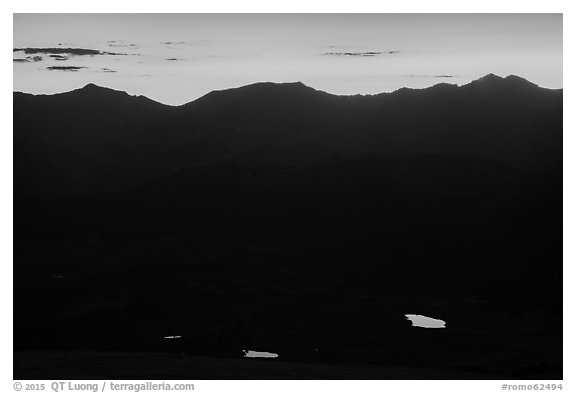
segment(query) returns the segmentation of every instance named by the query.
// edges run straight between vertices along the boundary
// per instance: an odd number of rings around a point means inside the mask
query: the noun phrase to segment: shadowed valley
[[[298,83],[262,83],[212,93],[178,108],[94,85],[66,93],[42,96],[14,92],[14,378],[66,378],[277,379],[562,379],[562,90],[546,90],[518,77],[489,75],[464,86],[441,84],[422,90],[405,89],[371,96],[334,96]],[[419,314],[447,321],[445,329],[414,328],[404,314]],[[120,357],[134,367],[122,375],[102,365],[103,356],[110,365]],[[275,359],[242,359],[245,349],[278,353]]]

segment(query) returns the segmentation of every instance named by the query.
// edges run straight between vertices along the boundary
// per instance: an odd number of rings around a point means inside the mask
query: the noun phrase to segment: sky
[[[393,91],[403,87],[421,88],[440,83],[464,84],[490,73],[502,76],[518,75],[546,88],[562,88],[562,14],[14,14],[13,89],[34,94],[51,94],[72,90],[91,83],[147,97],[166,104],[177,105],[192,101],[211,91],[232,88],[258,82],[302,82],[316,89],[335,94],[372,94]]]

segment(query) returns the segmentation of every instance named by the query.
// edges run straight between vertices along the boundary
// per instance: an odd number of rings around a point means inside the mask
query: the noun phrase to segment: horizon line
[[[214,93],[223,92],[245,88],[252,86],[267,84],[272,85],[301,85],[317,92],[336,97],[372,97],[389,94],[393,94],[404,90],[420,91],[430,89],[442,85],[446,85],[458,88],[463,87],[488,78],[495,80],[520,79],[540,89],[557,91],[563,89],[563,87],[557,88],[549,88],[541,86],[523,77],[514,74],[510,74],[504,77],[493,73],[488,74],[472,80],[470,82],[461,84],[445,82],[440,82],[427,87],[417,88],[403,87],[390,91],[386,91],[370,94],[355,93],[357,94],[336,94],[317,89],[302,82],[303,81],[283,82],[259,81],[235,87],[211,90],[195,99],[177,105],[169,104],[162,102],[144,95],[136,94],[132,94],[124,90],[115,89],[111,87],[100,85],[90,82],[81,87],[70,90],[55,93],[43,94],[37,94],[20,91],[12,91],[14,93],[29,95],[36,97],[57,96],[83,90],[91,86],[116,92],[123,93],[135,98],[142,97],[161,105],[175,108],[187,105],[197,101]]]

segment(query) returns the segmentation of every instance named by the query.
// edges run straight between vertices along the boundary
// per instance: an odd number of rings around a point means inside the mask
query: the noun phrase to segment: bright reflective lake
[[[446,328],[446,322],[441,320],[415,314],[406,314],[405,316],[412,322],[412,326],[416,327],[431,328]]]
[[[243,350],[245,359],[246,358],[277,358],[279,355],[275,353],[247,350]]]

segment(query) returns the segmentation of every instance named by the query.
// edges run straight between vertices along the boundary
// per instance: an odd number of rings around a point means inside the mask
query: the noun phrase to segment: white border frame
[[[68,0],[9,0],[2,3],[0,26],[4,52],[2,86],[2,130],[0,134],[0,170],[2,175],[0,212],[1,292],[2,319],[1,362],[1,381],[2,391],[13,391],[12,368],[12,311],[13,213],[12,96],[7,86],[12,83],[12,61],[13,13],[67,13],[71,12],[134,13],[208,13],[215,12],[238,13],[288,12],[301,13],[402,13],[406,12],[433,13],[564,13],[564,69],[574,70],[574,28],[576,20],[573,15],[574,1],[518,1],[488,0],[478,1],[473,4],[455,0],[415,0],[393,4],[387,4],[381,1],[357,0],[353,2],[340,0],[328,1],[296,0],[274,3],[269,0],[226,0],[197,2],[166,0],[152,4],[134,1],[100,0],[92,3]],[[349,392],[355,390],[363,392],[406,391],[437,391],[445,393],[476,392],[486,393],[500,391],[503,381],[286,381],[281,383],[273,381],[190,381],[195,383],[197,390],[205,392],[219,391],[232,392],[268,392],[273,388],[276,392],[313,391],[328,389],[332,392]],[[574,195],[575,188],[574,113],[574,100],[571,93],[574,86],[572,73],[568,72],[564,77],[565,94],[564,99],[564,371],[563,392],[575,391],[572,385],[574,364],[574,337],[569,332],[574,332],[574,313],[570,313],[574,294],[574,265],[576,261],[573,243],[576,239]],[[519,384],[523,381],[507,381],[513,384]],[[539,381],[525,381],[527,385]],[[48,384],[46,391],[51,391]]]

